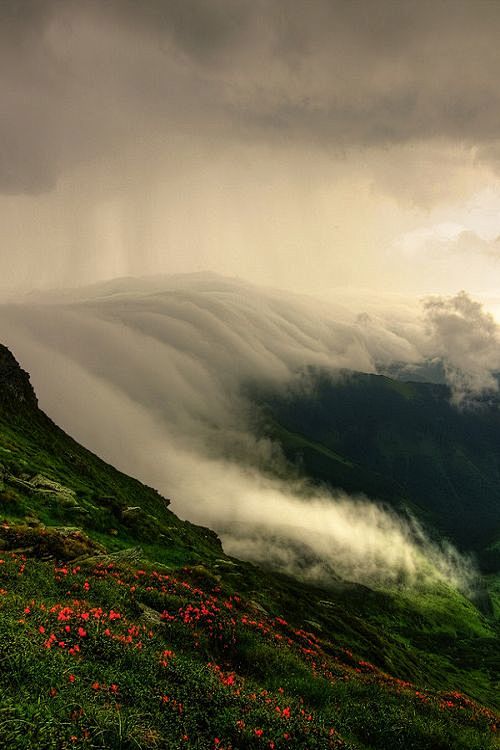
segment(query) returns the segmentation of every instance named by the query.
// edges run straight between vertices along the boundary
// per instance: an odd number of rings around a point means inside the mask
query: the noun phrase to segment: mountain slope
[[[10,748],[255,748],[427,748],[484,750],[498,746],[496,731],[497,627],[460,594],[442,585],[431,590],[379,592],[337,581],[328,589],[319,589],[226,557],[214,533],[178,519],[157,493],[112,468],[73,441],[39,410],[28,379],[7,349],[0,347],[0,550],[0,744]]]
[[[351,493],[361,492],[390,504],[398,509],[409,507],[428,527],[449,538],[465,550],[472,550],[478,554],[485,569],[496,570],[500,562],[495,546],[500,537],[500,401],[491,398],[466,409],[459,409],[450,403],[450,390],[444,385],[393,380],[384,376],[347,373],[334,378],[318,371],[309,371],[308,388],[290,390],[284,394],[275,392],[259,393],[257,399],[266,416],[259,428],[280,442],[287,457],[311,478]]]

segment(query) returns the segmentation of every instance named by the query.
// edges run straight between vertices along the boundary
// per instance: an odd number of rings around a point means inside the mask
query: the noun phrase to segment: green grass
[[[226,557],[214,533],[178,519],[158,493],[110,467],[71,439],[40,412],[30,407],[0,407],[0,747],[24,750],[89,748],[294,749],[334,748],[428,750],[490,750],[498,746],[498,619],[480,613],[470,601],[446,586],[424,590],[373,591],[357,585],[333,582],[331,588],[319,588]],[[36,474],[63,485],[58,491],[38,490],[31,483]],[[497,580],[491,580],[495,602],[498,598]]]
[[[123,565],[87,563],[61,566],[8,553],[0,564],[0,693],[1,697],[0,744],[10,748],[131,748],[135,747],[196,748],[305,748],[450,748],[467,750],[496,747],[496,715],[458,692],[432,690],[393,677],[336,643],[259,609],[221,582],[214,586],[210,574],[193,568],[168,573],[150,563],[139,569]]]

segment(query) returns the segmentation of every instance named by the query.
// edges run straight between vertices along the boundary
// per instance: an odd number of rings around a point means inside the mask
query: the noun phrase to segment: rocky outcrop
[[[28,405],[32,407],[37,407],[37,399],[29,378],[29,374],[22,369],[13,355],[8,348],[0,343],[0,406],[17,406]]]
[[[0,551],[16,551],[30,557],[35,557],[41,559],[53,559],[67,561],[98,554],[102,554],[106,551],[103,546],[90,538],[84,531],[77,527],[46,527],[41,524],[35,525],[24,523],[10,523],[3,521],[0,525]]]

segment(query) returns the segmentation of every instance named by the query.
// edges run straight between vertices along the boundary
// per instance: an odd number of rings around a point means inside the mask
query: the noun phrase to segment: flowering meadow
[[[438,748],[475,749],[497,747],[498,715],[460,692],[431,690],[391,675],[337,643],[282,616],[268,613],[198,568],[181,568],[174,572],[149,564],[140,568],[109,562],[61,564],[28,558],[21,553],[5,553],[0,560],[0,651],[2,662],[0,677],[0,743],[3,748],[213,748],[229,750],[239,748]]]

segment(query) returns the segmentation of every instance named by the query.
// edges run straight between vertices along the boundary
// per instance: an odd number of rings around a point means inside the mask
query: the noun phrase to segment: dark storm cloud
[[[295,0],[119,0],[79,3],[74,0],[8,0],[0,4],[0,91],[3,114],[0,123],[0,189],[4,192],[36,192],[48,190],[67,166],[114,152],[127,155],[127,148],[158,139],[166,149],[171,134],[180,132],[201,139],[281,143],[303,149],[322,147],[339,151],[362,147],[379,147],[435,140],[477,149],[478,157],[496,163],[500,109],[500,3],[485,0],[422,2]]]
[[[107,8],[107,12],[137,30],[144,30],[159,38],[165,36],[174,38],[179,46],[196,59],[205,60],[218,57],[224,50],[233,48],[238,39],[245,35],[245,28],[251,25],[253,13],[259,10],[259,3],[250,3],[245,0],[179,0],[173,2],[153,0],[138,3],[133,0],[114,0]],[[102,5],[96,2],[94,8],[106,11]]]
[[[54,125],[58,101],[49,94],[52,88],[50,67],[41,40],[40,30],[44,27],[50,17],[52,9],[49,2],[33,2],[29,0],[6,0],[0,4],[0,98],[1,103],[0,128],[0,188],[4,192],[40,192],[54,185],[56,173],[55,155],[48,136]]]

